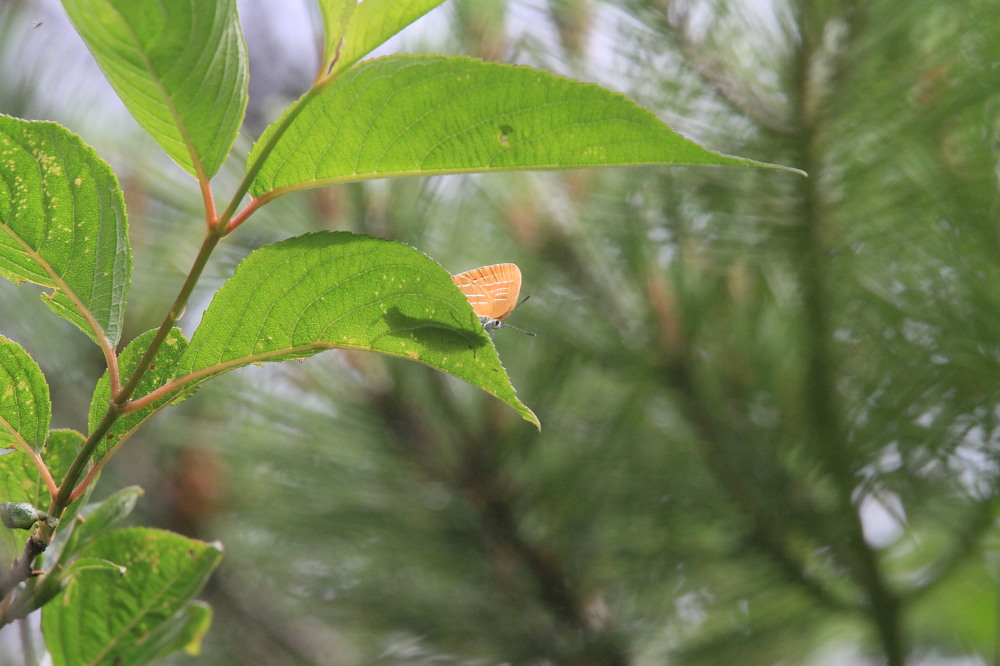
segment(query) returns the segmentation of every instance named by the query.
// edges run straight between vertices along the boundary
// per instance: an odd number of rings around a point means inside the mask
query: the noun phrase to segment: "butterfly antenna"
[[[531,336],[537,336],[537,334],[533,332],[528,332],[524,330],[510,324],[504,323],[503,326],[505,328],[510,328],[523,334]]]
[[[526,335],[532,336],[536,336],[537,334],[532,332],[528,332],[509,324],[505,323],[504,322],[503,326],[517,331]],[[531,294],[526,294],[517,304],[514,309],[515,309],[521,305],[531,297]]]

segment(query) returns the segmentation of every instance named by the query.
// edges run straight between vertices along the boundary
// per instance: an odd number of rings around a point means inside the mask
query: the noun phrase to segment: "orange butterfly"
[[[504,326],[503,321],[517,306],[522,279],[520,270],[515,264],[506,263],[480,267],[451,276],[454,282],[466,296],[475,313],[488,331]],[[507,325],[516,330],[520,330],[513,326]]]

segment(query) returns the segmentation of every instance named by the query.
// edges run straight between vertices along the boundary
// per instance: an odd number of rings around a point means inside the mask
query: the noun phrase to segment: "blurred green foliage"
[[[124,448],[101,484],[103,493],[133,482],[146,486],[143,519],[225,543],[225,562],[206,592],[216,614],[202,662],[273,664],[648,664],[897,663],[963,658],[975,663],[995,660],[998,545],[995,534],[1000,404],[1000,234],[997,183],[1000,124],[1000,6],[994,1],[564,0],[502,3],[452,0],[436,18],[451,26],[420,46],[545,67],[622,90],[688,135],[719,151],[807,169],[811,176],[726,168],[647,168],[370,182],[289,196],[262,210],[212,264],[201,293],[205,300],[251,247],[313,228],[348,229],[407,241],[455,271],[506,260],[520,264],[530,298],[509,320],[537,338],[502,329],[493,336],[521,397],[543,421],[541,435],[492,397],[426,368],[370,355],[328,352],[304,363],[249,369],[204,387],[195,399],[157,417]],[[127,191],[136,269],[126,339],[155,325],[173,296],[200,231],[194,186],[138,149],[140,164],[113,161]],[[0,285],[0,314],[6,334],[28,347],[47,372],[62,424],[82,426],[99,359],[72,366],[87,343],[45,314],[31,288]],[[3,112],[30,114],[38,92],[1,80]],[[0,24],[10,34],[30,30],[30,12],[6,12]],[[6,48],[0,76],[10,76],[17,54]]]

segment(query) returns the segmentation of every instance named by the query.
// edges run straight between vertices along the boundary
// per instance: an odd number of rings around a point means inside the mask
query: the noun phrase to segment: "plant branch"
[[[902,666],[905,661],[899,599],[887,584],[876,554],[866,541],[854,496],[857,483],[841,409],[837,401],[838,392],[834,363],[833,334],[829,314],[832,308],[827,279],[832,272],[826,240],[828,221],[823,194],[823,129],[830,106],[832,86],[838,75],[837,68],[824,79],[816,62],[823,57],[821,47],[825,26],[830,17],[822,14],[822,9],[805,3],[798,17],[802,38],[793,64],[796,87],[793,110],[799,131],[796,141],[797,164],[811,176],[798,181],[800,223],[796,230],[796,255],[803,300],[806,375],[804,383],[804,402],[816,448],[822,453],[824,466],[838,488],[838,514],[846,520],[847,540],[840,548],[848,556],[850,566],[867,597],[868,607],[889,666]]]
[[[205,237],[186,279],[170,309],[164,319],[154,338],[139,361],[133,373],[117,395],[112,395],[112,403],[120,408],[124,407],[144,376],[163,343],[179,318],[186,308],[190,296],[206,265],[209,258],[222,237],[211,230]]]
[[[250,216],[259,208],[269,201],[273,198],[269,193],[258,198],[252,199],[250,203],[241,211],[232,218],[227,225],[225,233],[228,235],[237,228]]]
[[[686,418],[698,434],[709,470],[713,474],[732,505],[748,519],[755,545],[789,580],[803,589],[819,603],[828,608],[840,611],[850,609],[850,602],[839,595],[819,578],[808,573],[809,568],[791,549],[787,525],[774,519],[747,485],[745,469],[725,463],[733,457],[722,445],[724,436],[716,420],[698,397],[700,393],[690,366],[685,360],[697,355],[689,348],[682,353],[674,355],[663,349],[668,360],[661,364],[660,371],[664,384],[672,388]]]
[[[968,562],[970,554],[975,553],[979,547],[983,534],[992,529],[995,523],[996,510],[999,498],[994,495],[982,501],[974,507],[971,518],[966,521],[951,544],[949,550],[934,564],[929,567],[922,577],[922,581],[906,592],[905,601],[911,605],[935,590],[957,569]]]
[[[37,575],[32,567],[32,563],[37,556],[46,550],[47,542],[39,538],[36,533],[28,538],[22,554],[16,558],[9,569],[0,578],[0,600],[3,600],[3,606],[0,606],[0,626],[4,625],[9,620],[6,616],[9,605],[8,595],[21,583]]]
[[[7,623],[6,614],[10,607],[9,595],[22,583],[37,575],[32,566],[34,559],[46,550],[54,535],[54,527],[44,521],[28,539],[22,553],[3,574],[0,580],[0,627]],[[59,519],[70,502],[77,496],[73,492],[73,486],[90,460],[99,443],[120,415],[112,402],[102,420],[84,443],[66,474],[60,487],[55,491],[47,513],[52,518]]]
[[[100,337],[102,341],[101,348],[104,355],[109,374],[110,386],[112,394],[120,390],[121,382],[120,373],[117,356],[114,346],[110,344],[110,342],[102,333]]]
[[[216,232],[225,235],[229,234],[245,221],[254,210],[260,206],[253,201],[248,205],[246,210],[237,217],[233,217],[240,202],[249,190],[254,180],[268,157],[293,121],[324,87],[325,83],[314,83],[313,87],[308,90],[301,98],[290,107],[274,127],[270,128],[266,143],[254,162],[249,165],[246,173],[227,207],[217,221],[215,228]]]
[[[77,500],[84,494],[91,483],[93,482],[94,478],[100,471],[103,467],[103,460],[90,467],[83,479],[74,489],[71,493],[69,499],[69,504]],[[107,456],[104,457],[106,460]]]
[[[129,379],[117,394],[113,394],[107,411],[99,424],[84,443],[63,480],[56,497],[48,512],[57,519],[73,498],[78,497],[82,488],[75,487],[101,441],[123,412],[124,408],[154,359],[156,354],[186,306],[189,298],[213,250],[221,239],[217,234],[208,233],[186,279],[158,331],[143,355]],[[42,533],[47,530],[43,526]]]
[[[204,178],[199,178],[199,185],[202,196],[206,219],[206,225],[207,229],[210,233],[216,222],[216,211],[215,204],[211,189],[211,184],[209,180]]]
[[[45,479],[54,496],[47,513],[54,518],[59,518],[70,503],[78,498],[95,476],[88,473],[80,487],[76,485],[101,442],[121,415],[131,396],[138,386],[166,338],[184,309],[213,251],[223,237],[211,230],[206,235],[186,279],[154,338],[144,353],[128,381],[117,390],[112,389],[112,397],[107,410],[102,419],[84,443],[57,489],[50,475]],[[0,582],[0,599],[4,599],[18,585],[33,575],[31,565],[36,556],[43,552],[52,538],[54,531],[48,524],[42,524],[28,540],[22,554],[4,574]],[[109,362],[109,374],[114,378],[117,374],[117,358]]]
[[[48,510],[49,515],[55,518],[61,518],[62,513],[69,504],[73,493],[74,486],[86,467],[98,445],[121,414],[112,403],[102,419],[84,443],[63,479],[58,492]],[[41,525],[40,530],[47,544],[53,530],[48,529],[46,525]]]
[[[386,423],[390,425],[399,445],[427,477],[450,484],[476,514],[483,539],[500,557],[514,557],[537,596],[537,601],[561,629],[561,640],[553,641],[551,634],[538,639],[538,652],[551,651],[555,642],[563,644],[562,650],[574,652],[574,657],[586,654],[591,665],[618,666],[628,663],[626,651],[611,631],[594,625],[588,616],[587,598],[580,593],[557,550],[527,537],[518,521],[515,503],[516,491],[505,480],[494,453],[498,447],[494,432],[476,433],[466,426],[467,416],[448,395],[441,377],[435,374],[431,379],[435,395],[434,403],[447,412],[452,438],[462,443],[457,464],[444,463],[438,447],[442,438],[422,409],[415,409],[396,393],[376,391],[370,396]],[[579,658],[568,658],[568,663],[582,663]]]

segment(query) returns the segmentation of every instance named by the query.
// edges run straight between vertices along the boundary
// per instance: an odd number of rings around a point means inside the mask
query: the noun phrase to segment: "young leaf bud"
[[[19,529],[30,530],[36,522],[44,520],[48,521],[49,517],[46,512],[37,510],[29,503],[19,503],[5,502],[0,504],[0,519],[5,527],[12,529]]]

